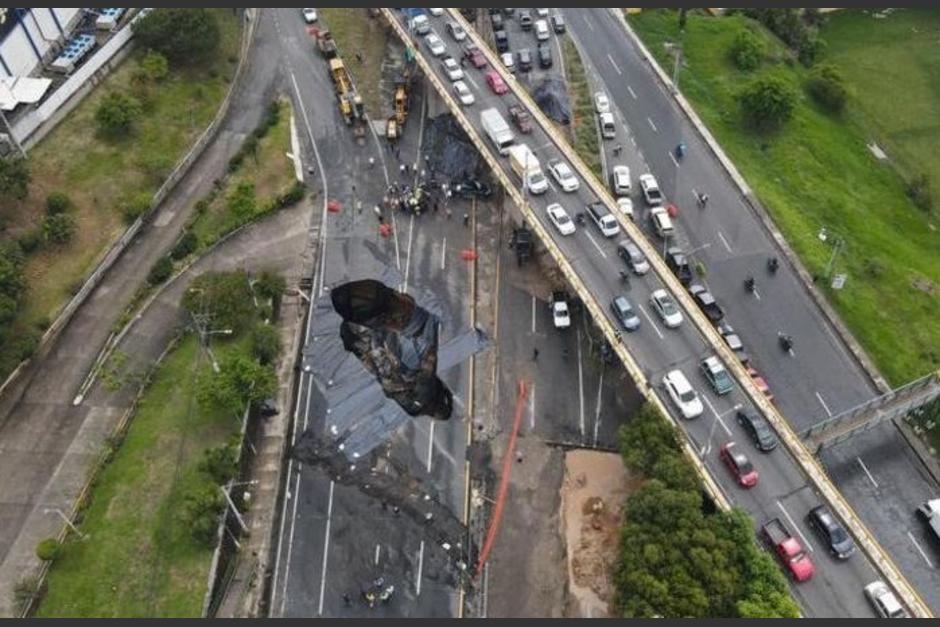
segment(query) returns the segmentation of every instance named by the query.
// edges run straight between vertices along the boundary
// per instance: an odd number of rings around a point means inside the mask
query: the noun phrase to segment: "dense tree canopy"
[[[219,47],[221,35],[218,23],[211,10],[204,8],[166,8],[153,10],[134,24],[134,34],[141,46],[158,52],[167,58],[171,63],[179,65],[192,64],[203,60]]]

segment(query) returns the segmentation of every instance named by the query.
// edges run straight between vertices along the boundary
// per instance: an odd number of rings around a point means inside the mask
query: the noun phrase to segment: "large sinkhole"
[[[379,281],[369,279],[345,283],[330,290],[333,308],[344,319],[339,330],[345,349],[358,357],[361,362],[376,378],[382,387],[386,396],[395,401],[410,416],[426,415],[434,419],[445,420],[450,419],[453,409],[453,396],[449,389],[437,376],[439,318],[417,305],[410,295],[393,290]]]

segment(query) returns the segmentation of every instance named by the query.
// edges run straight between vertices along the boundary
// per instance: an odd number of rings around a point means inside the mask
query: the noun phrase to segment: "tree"
[[[23,258],[17,247],[12,246],[0,247],[0,331],[15,318],[21,300],[26,288],[23,272]]]
[[[102,134],[115,138],[130,132],[136,119],[141,115],[142,109],[141,103],[135,98],[123,92],[113,91],[104,96],[95,113],[95,119]]]
[[[762,40],[755,33],[747,29],[738,32],[731,44],[729,51],[729,55],[736,67],[743,71],[751,71],[757,68],[760,64],[764,53]]]
[[[252,354],[263,364],[272,364],[280,353],[282,346],[281,339],[277,329],[273,326],[268,324],[257,323],[252,331],[251,338],[251,344]]]
[[[46,199],[46,206],[47,214],[54,215],[64,213],[68,211],[72,208],[73,204],[67,193],[57,191],[49,194]]]
[[[283,276],[277,273],[267,270],[263,270],[259,275],[257,280],[254,285],[255,291],[261,298],[277,302],[281,297],[286,289],[286,282]]]
[[[198,246],[198,238],[194,232],[190,230],[186,230],[177,242],[171,252],[171,257],[175,260],[179,260],[183,259],[195,251]]]
[[[255,194],[255,187],[253,183],[245,182],[241,182],[230,195],[228,199],[228,206],[229,210],[236,218],[240,222],[246,222],[253,216],[257,209],[257,200]]]
[[[791,118],[796,102],[796,93],[789,83],[777,76],[769,75],[752,80],[738,96],[742,113],[748,124],[761,131],[768,131],[777,129]]]
[[[238,465],[238,448],[230,443],[205,450],[202,459],[199,464],[199,470],[207,474],[216,485],[223,485],[235,475]]]
[[[848,91],[841,73],[836,67],[830,64],[823,64],[816,67],[812,72],[807,84],[807,89],[816,102],[829,111],[835,113],[839,113],[844,109],[848,96]]]
[[[277,389],[277,377],[272,367],[264,365],[249,357],[240,354],[229,358],[221,364],[219,373],[206,373],[199,378],[197,389],[197,399],[203,407],[240,415],[249,404],[261,401],[272,396]]]
[[[14,158],[0,159],[0,199],[9,199],[22,200],[27,196],[28,188],[31,178],[27,160],[25,159],[16,157]]]
[[[146,79],[152,82],[159,82],[165,79],[168,75],[169,71],[168,61],[165,55],[158,52],[151,50],[140,60],[140,68]]]
[[[168,8],[154,10],[133,24],[134,35],[142,46],[159,52],[176,65],[188,65],[203,61],[217,49],[221,39],[219,26],[215,16],[208,8]]]
[[[59,214],[47,215],[42,222],[42,231],[45,241],[52,244],[61,245],[68,243],[73,238],[76,228],[75,217],[68,213],[57,213]]]
[[[192,314],[207,317],[209,326],[214,329],[231,329],[236,333],[248,329],[257,318],[249,282],[249,276],[243,270],[219,273],[206,273],[193,280],[190,287],[184,295],[182,303],[183,307]]]
[[[152,286],[157,286],[169,279],[173,272],[173,259],[168,255],[164,255],[152,266],[148,274],[147,281]]]
[[[180,511],[181,523],[189,529],[194,539],[205,547],[211,547],[215,544],[220,517],[225,508],[225,499],[217,485],[206,482],[195,484],[184,497]]]

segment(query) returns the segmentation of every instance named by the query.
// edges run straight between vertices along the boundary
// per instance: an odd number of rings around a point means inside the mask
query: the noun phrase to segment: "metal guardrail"
[[[525,104],[531,114],[596,196],[606,204],[623,229],[645,253],[656,275],[669,290],[694,322],[705,341],[722,359],[738,381],[740,387],[774,427],[791,455],[802,469],[811,483],[849,528],[863,551],[916,616],[933,617],[930,610],[841,494],[829,480],[824,470],[793,430],[787,421],[756,387],[749,375],[662,260],[639,228],[620,214],[611,195],[566,142],[559,140],[554,127],[527,93],[506,70],[457,9],[447,9],[451,17],[463,26],[471,40],[477,45],[517,98]],[[609,321],[539,222],[533,219],[536,231],[560,266],[564,275],[587,306],[609,341],[613,334]],[[480,149],[482,143],[456,103],[428,65],[417,44],[404,29],[389,9],[382,10],[401,39],[416,48],[418,62],[475,144]],[[675,423],[623,345],[614,340],[612,344],[631,375],[640,387],[641,393]],[[487,150],[480,151],[510,194],[528,216],[534,215]],[[690,445],[686,442],[685,448],[710,492],[718,496],[717,501],[725,508],[728,503]]]
[[[509,195],[527,218],[529,224],[552,255],[567,280],[589,311],[634,380],[640,393],[660,411],[676,428],[680,427],[658,396],[632,356],[618,339],[615,330],[592,293],[587,290],[565,256],[537,217],[534,210],[525,200],[514,183],[510,181],[503,168],[492,155],[490,149],[483,141],[447,88],[441,82],[427,62],[420,50],[414,57],[430,81]],[[730,505],[723,493],[705,468],[695,449],[688,440],[682,439],[682,446],[698,472],[709,495],[722,509],[730,509]],[[409,46],[417,48],[417,44],[399,23],[391,9],[383,8],[383,14],[401,39]],[[468,33],[472,33],[472,28],[467,25]]]

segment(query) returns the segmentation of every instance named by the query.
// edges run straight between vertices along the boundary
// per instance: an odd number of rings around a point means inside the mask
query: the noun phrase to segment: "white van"
[[[430,32],[430,25],[429,20],[426,14],[421,14],[414,17],[411,21],[411,30],[418,35],[424,35]]]
[[[547,20],[543,19],[540,19],[535,22],[535,33],[537,41],[547,41],[550,37],[550,33],[549,26]]]
[[[592,220],[605,237],[613,237],[620,233],[620,227],[616,219],[603,202],[594,202],[587,205],[588,214],[591,216]]]
[[[599,114],[599,120],[601,128],[601,134],[604,139],[614,139],[616,136],[616,130],[613,113],[608,112],[603,112]]]

